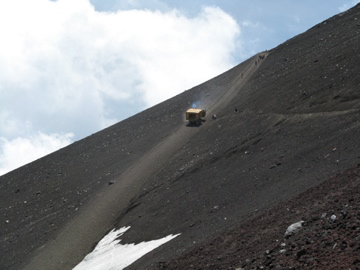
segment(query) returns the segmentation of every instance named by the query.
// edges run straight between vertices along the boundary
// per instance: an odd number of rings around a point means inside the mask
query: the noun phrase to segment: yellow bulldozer
[[[201,118],[206,116],[206,111],[202,109],[198,109],[193,108],[186,110],[186,120],[189,121],[189,124],[198,125],[204,120]]]

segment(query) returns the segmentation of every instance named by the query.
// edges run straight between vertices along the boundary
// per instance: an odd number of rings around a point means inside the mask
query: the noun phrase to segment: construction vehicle
[[[203,121],[202,117],[205,117],[206,113],[206,111],[202,109],[198,109],[192,108],[186,111],[186,120],[190,121],[189,122],[189,124],[198,125]]]

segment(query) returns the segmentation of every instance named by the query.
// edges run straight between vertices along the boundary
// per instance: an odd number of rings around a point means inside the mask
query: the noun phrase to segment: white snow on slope
[[[146,242],[142,242],[136,245],[132,244],[120,245],[121,240],[117,240],[115,239],[124,234],[130,227],[124,227],[117,230],[114,229],[105,236],[97,245],[94,250],[85,257],[73,270],[120,270],[128,266],[149,252],[167,242],[178,236],[180,234],[174,235],[170,235],[161,239]]]

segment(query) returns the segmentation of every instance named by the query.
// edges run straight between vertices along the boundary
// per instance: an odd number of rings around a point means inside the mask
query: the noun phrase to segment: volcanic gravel
[[[207,243],[199,246],[170,262],[159,262],[158,269],[291,269],[360,269],[360,163],[357,167],[338,174],[324,183],[311,189],[291,200],[277,206],[232,231],[222,235]],[[303,221],[302,227],[289,236],[285,235],[286,228],[293,223]]]
[[[174,233],[179,236],[136,261],[129,269],[271,269],[359,269],[359,216],[360,110],[360,3],[351,9],[327,20],[271,50],[259,53],[232,69],[194,88],[60,150],[0,177],[0,251],[0,269],[73,269],[109,230],[126,226],[132,227],[121,237],[123,244],[154,240]],[[187,126],[183,114],[195,101],[209,113],[200,126]],[[300,231],[286,238],[284,234],[289,225],[303,220]],[[217,114],[217,119],[211,120],[211,114]]]

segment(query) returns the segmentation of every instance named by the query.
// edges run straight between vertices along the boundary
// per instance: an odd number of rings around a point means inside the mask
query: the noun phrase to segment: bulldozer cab
[[[191,108],[186,111],[186,120],[189,121],[189,124],[200,124],[202,120],[202,117],[205,117],[206,113],[206,111],[201,109],[197,109]]]

